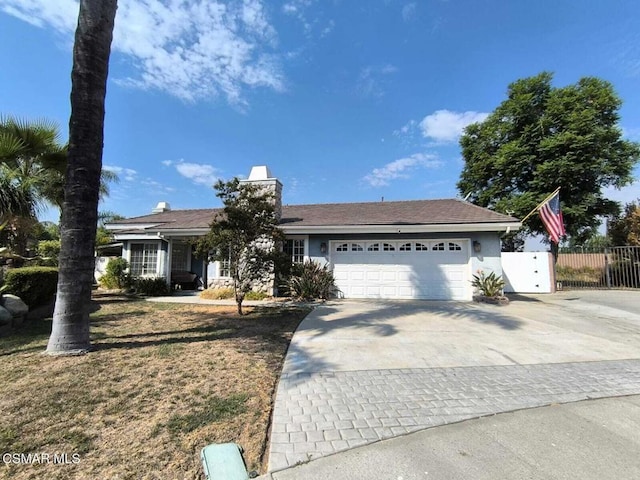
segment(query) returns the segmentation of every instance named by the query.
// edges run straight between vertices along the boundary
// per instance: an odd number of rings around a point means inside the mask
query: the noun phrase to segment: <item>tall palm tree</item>
[[[29,190],[23,189],[8,177],[3,175],[0,170],[0,224],[8,220],[9,217],[14,215],[25,216],[30,216],[34,214],[34,201]]]
[[[36,217],[39,210],[48,204],[62,209],[64,198],[64,184],[67,161],[68,146],[59,144],[59,128],[54,122],[47,120],[39,120],[31,121],[8,116],[0,118],[0,180],[2,188],[0,195],[0,215],[10,219],[15,231],[12,248],[19,254],[25,255],[28,240],[38,222]],[[108,195],[108,182],[119,180],[116,174],[106,170],[102,172],[100,190],[101,197]],[[20,199],[24,204],[19,204]]]
[[[59,128],[54,122],[44,119],[29,121],[9,116],[0,117],[0,167],[4,176],[9,177],[26,188],[32,191],[32,197],[39,207],[46,202],[61,209],[64,199],[64,178],[67,166],[68,145],[59,144]],[[109,193],[108,183],[118,181],[118,175],[105,169],[101,174],[100,194],[102,198]]]
[[[47,349],[49,354],[74,354],[87,352],[90,348],[88,307],[90,302],[94,268],[94,247],[100,186],[104,132],[105,101],[109,59],[117,4],[117,0],[81,0],[73,52],[70,135],[61,228],[61,251],[59,257],[59,278],[52,330]]]

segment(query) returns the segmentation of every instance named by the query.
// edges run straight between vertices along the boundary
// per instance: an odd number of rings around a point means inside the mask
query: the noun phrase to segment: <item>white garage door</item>
[[[332,255],[331,260],[334,265],[334,274],[337,285],[345,298],[431,299],[454,300],[471,300],[472,292],[469,280],[469,241],[456,239],[452,240],[372,241],[339,241],[331,243]]]

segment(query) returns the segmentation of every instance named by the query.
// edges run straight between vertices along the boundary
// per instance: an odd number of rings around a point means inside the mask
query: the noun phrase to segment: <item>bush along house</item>
[[[244,182],[257,184],[273,193],[281,229],[287,238],[283,248],[294,264],[311,260],[331,266],[340,295],[347,298],[471,300],[473,292],[471,282],[473,273],[479,270],[501,274],[501,234],[520,228],[518,219],[456,199],[449,199],[296,205],[281,205],[282,183],[264,166],[256,166]],[[160,202],[150,215],[120,220],[107,225],[123,248],[123,257],[130,263],[130,273],[135,276],[164,277],[170,284],[181,284],[185,287],[197,287],[200,281],[207,287],[230,285],[229,265],[224,262],[210,263],[193,255],[190,240],[207,233],[219,209],[172,210],[167,202]],[[273,281],[262,284],[261,289],[273,295]]]

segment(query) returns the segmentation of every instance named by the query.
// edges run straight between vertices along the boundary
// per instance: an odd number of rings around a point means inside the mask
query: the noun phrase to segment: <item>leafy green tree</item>
[[[274,266],[278,259],[280,252],[279,246],[283,237],[278,225],[278,220],[275,210],[273,196],[257,185],[242,183],[237,178],[228,182],[218,181],[214,187],[224,206],[222,214],[215,218],[207,235],[196,243],[196,254],[201,257],[208,256],[211,261],[229,262],[230,275],[233,280],[234,291],[238,312],[242,316],[242,302],[257,280],[274,275]]]
[[[94,275],[94,254],[104,137],[105,100],[109,61],[117,4],[117,0],[81,0],[73,52],[71,103],[71,114],[69,128],[69,144],[64,188],[65,192],[61,223],[61,249],[59,259],[59,275],[52,330],[46,351],[51,354],[63,354],[86,353],[90,348],[89,325],[89,306]]]
[[[608,235],[613,246],[622,246],[626,245],[635,246],[640,246],[640,198],[637,201],[626,204],[622,215],[615,217],[609,222]]]
[[[98,213],[98,223],[96,235],[96,246],[100,246],[107,245],[113,241],[113,235],[110,231],[106,229],[105,225],[109,223],[124,219],[124,217],[114,212],[110,211],[103,211]]]
[[[60,240],[40,240],[37,245],[37,252],[39,256],[41,264],[49,266],[58,266],[58,262],[60,250],[61,245]]]
[[[38,241],[47,240],[60,240],[60,232],[58,224],[50,221],[42,221],[37,225],[34,233],[35,237]]]
[[[468,125],[460,141],[465,164],[457,187],[472,203],[523,218],[559,186],[566,233],[578,243],[582,243],[596,233],[602,217],[616,214],[620,210],[617,202],[604,198],[601,188],[609,186],[622,187],[632,182],[632,171],[640,156],[639,144],[624,140],[618,124],[621,101],[610,83],[594,77],[581,78],[576,84],[560,88],[552,86],[552,73],[544,72],[536,76],[518,80],[509,85],[507,97],[484,122]],[[521,238],[530,234],[547,235],[538,215],[532,215],[517,235]]]

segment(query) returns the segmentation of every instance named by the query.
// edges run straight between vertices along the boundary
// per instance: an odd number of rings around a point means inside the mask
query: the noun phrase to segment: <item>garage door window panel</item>
[[[408,252],[412,251],[412,244],[410,243],[403,243],[405,244],[401,244],[399,248],[399,251]]]
[[[378,243],[372,243],[374,244],[370,244],[367,249],[370,252],[374,252],[380,251],[380,244]]]

